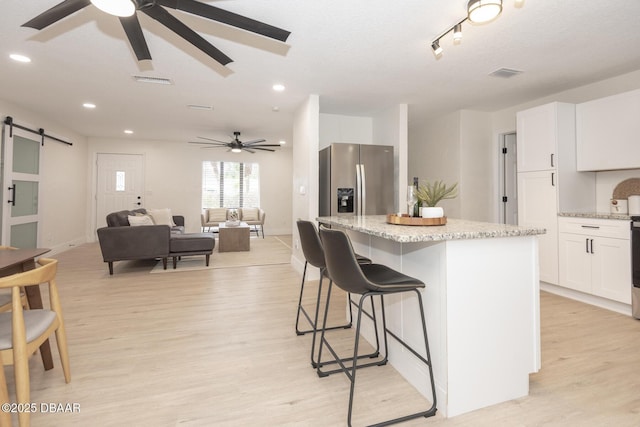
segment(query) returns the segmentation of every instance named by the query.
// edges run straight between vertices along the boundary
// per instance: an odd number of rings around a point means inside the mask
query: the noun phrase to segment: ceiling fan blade
[[[223,23],[274,39],[284,42],[291,33],[287,31],[262,22],[258,21],[194,0],[157,0],[158,3],[171,8],[180,10]]]
[[[251,149],[244,147],[243,146],[242,150],[249,152],[253,154],[256,152]]]
[[[217,142],[223,144],[228,144],[228,142],[226,142],[210,138],[198,136],[198,138],[205,139],[205,140]]]
[[[228,144],[224,143],[216,143],[202,142],[190,141],[187,143],[194,144],[210,146],[228,146]]]
[[[274,149],[262,148],[258,146],[252,146],[251,149],[266,151],[275,152],[275,150]]]
[[[66,0],[62,2],[44,12],[22,25],[22,27],[28,27],[40,30],[56,22],[89,5],[91,0]]]
[[[151,60],[152,58],[145,39],[136,13],[129,17],[119,17],[120,21],[128,38],[129,42],[137,57],[138,61],[145,60]]]
[[[264,142],[267,140],[263,139],[256,139],[258,140],[254,140],[243,142],[244,145],[249,145],[257,143]]]
[[[157,4],[151,7],[140,9],[147,15],[156,20],[199,49],[224,66],[233,60],[219,50],[168,12]]]
[[[264,147],[281,147],[281,145],[279,144],[262,144],[260,145],[252,145],[251,148]]]

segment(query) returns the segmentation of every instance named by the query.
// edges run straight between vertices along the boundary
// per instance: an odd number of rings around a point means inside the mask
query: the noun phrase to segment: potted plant
[[[414,190],[417,197],[422,206],[422,217],[427,218],[438,218],[444,216],[444,212],[442,207],[435,206],[443,199],[451,199],[457,197],[457,183],[456,183],[449,187],[441,179],[433,182],[427,181],[420,185]]]

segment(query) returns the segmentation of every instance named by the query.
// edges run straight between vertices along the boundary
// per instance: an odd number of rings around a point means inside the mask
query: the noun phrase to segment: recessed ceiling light
[[[12,60],[19,62],[27,63],[31,62],[31,59],[28,57],[23,55],[17,54],[11,54],[9,55]]]
[[[273,112],[279,112],[279,107],[275,106],[273,106],[272,109]]]
[[[280,92],[285,90],[285,86],[281,84],[274,84],[272,88],[273,88],[273,90]]]
[[[92,103],[90,103],[86,102],[88,103],[83,103],[83,107],[89,109],[95,109],[96,107],[96,105]]]
[[[279,143],[281,145],[285,145],[286,143],[286,141],[282,140],[280,140]]]
[[[127,130],[129,129],[123,131],[125,132],[123,133],[127,134],[131,134],[135,133],[131,130]]]

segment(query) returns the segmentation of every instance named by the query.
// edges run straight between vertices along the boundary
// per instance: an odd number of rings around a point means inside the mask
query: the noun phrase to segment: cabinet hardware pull
[[[555,186],[554,177],[555,173],[553,172],[552,171],[551,178],[551,185],[554,186]]]
[[[599,226],[585,225],[581,225],[582,228],[597,229],[601,228]]]
[[[594,254],[593,245],[593,239],[590,239],[590,244],[591,248],[590,253],[593,254]]]
[[[555,167],[554,164],[554,155],[555,154],[551,153],[550,158],[551,167]]]
[[[585,252],[588,253],[589,253],[589,240],[587,237],[585,240]]]

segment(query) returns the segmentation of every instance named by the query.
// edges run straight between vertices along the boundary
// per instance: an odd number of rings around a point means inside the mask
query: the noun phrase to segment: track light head
[[[462,25],[463,24],[459,23],[455,25],[453,29],[453,39],[454,43],[460,43],[462,40]]]
[[[432,44],[431,46],[435,56],[437,57],[441,56],[443,51],[442,47],[440,47],[439,42],[439,40],[435,40]]]
[[[502,12],[502,0],[469,0],[467,5],[468,17],[469,20],[474,23],[483,23],[488,22],[496,18]]]

